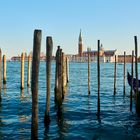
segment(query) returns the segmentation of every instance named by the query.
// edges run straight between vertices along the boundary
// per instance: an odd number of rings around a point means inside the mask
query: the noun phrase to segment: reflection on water
[[[6,95],[7,89],[6,84],[3,85],[4,95]]]
[[[20,92],[20,100],[23,101],[24,99],[24,90],[23,88]]]
[[[70,78],[68,91],[65,96],[63,104],[61,110],[58,115],[54,102],[54,92],[55,66],[53,62],[52,69],[51,94],[50,113],[50,117],[51,121],[49,126],[44,127],[44,115],[46,103],[46,83],[45,62],[41,62],[40,67],[39,90],[38,94],[39,106],[38,122],[39,126],[38,131],[39,139],[81,139],[91,139],[95,140],[100,139],[105,140],[132,139],[140,139],[140,118],[135,113],[135,100],[133,99],[132,105],[132,109],[130,109],[130,89],[126,81],[126,96],[123,96],[123,65],[117,65],[117,91],[115,96],[113,96],[114,89],[113,91],[114,83],[113,85],[114,64],[101,64],[101,114],[97,116],[97,74],[96,69],[97,65],[91,62],[91,93],[88,97],[87,70],[87,63],[70,63]],[[25,90],[20,90],[20,62],[8,62],[7,67],[7,85],[2,89],[1,93],[2,99],[0,102],[0,139],[30,139],[31,133],[31,102],[32,104],[31,95],[31,89],[25,86]],[[127,64],[126,66],[128,71],[130,71],[131,65]],[[27,76],[25,76],[25,84],[26,85],[27,80]],[[25,63],[25,70],[27,70],[27,63]],[[25,71],[25,75],[28,73]]]

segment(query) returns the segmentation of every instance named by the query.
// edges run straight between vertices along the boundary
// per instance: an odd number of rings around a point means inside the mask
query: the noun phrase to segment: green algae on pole
[[[3,55],[3,84],[6,84],[6,55]]]
[[[42,31],[40,30],[35,30],[34,32],[33,47],[33,52],[32,67],[32,75],[31,84],[32,100],[32,117],[31,121],[32,119],[31,126],[31,139],[38,139],[38,86],[39,72],[40,56],[41,45]]]
[[[49,114],[50,110],[50,99],[51,85],[51,66],[52,56],[53,44],[52,37],[47,37],[46,40],[46,86],[47,90],[46,101],[46,108],[44,121],[45,125],[48,125],[50,122],[50,118]]]

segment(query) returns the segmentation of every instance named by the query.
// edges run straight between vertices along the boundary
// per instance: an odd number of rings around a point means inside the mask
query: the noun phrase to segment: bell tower
[[[83,46],[82,41],[81,28],[80,31],[78,43],[78,54],[81,58],[83,51]]]

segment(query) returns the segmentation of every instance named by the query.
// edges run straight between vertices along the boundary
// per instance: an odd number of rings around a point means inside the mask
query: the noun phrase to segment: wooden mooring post
[[[21,84],[20,89],[23,90],[24,88],[24,64],[25,54],[23,52],[21,55]]]
[[[27,86],[30,87],[30,75],[31,69],[30,71],[31,65],[31,55],[29,53],[28,58],[28,68],[27,72],[28,70],[27,81]]]
[[[87,48],[88,54],[88,95],[90,95],[90,48]]]
[[[3,55],[3,84],[6,84],[6,55]]]
[[[114,69],[114,95],[116,95],[116,56],[115,54],[115,58]]]
[[[125,94],[126,90],[125,92],[126,84],[126,52],[124,50],[124,75],[123,86],[123,90],[124,96]]]
[[[62,99],[64,99],[65,87],[65,56],[63,52],[62,53]]]
[[[66,58],[66,72],[67,84],[69,81],[69,60],[67,56]]]
[[[133,86],[133,69],[134,55],[134,51],[132,51],[132,57],[131,70],[131,77],[132,75],[131,83],[130,96],[130,111],[132,111],[132,100]]]
[[[63,100],[66,92],[67,92],[67,88],[68,84],[67,85],[68,81],[67,76],[68,72],[67,69],[68,71],[67,66],[67,59],[64,53],[62,51],[62,90],[63,98],[62,96]]]
[[[2,83],[2,52],[0,47],[0,101],[1,99],[1,95]]]
[[[32,115],[31,130],[31,139],[36,140],[38,139],[38,82],[39,72],[40,56],[41,41],[42,35],[42,31],[40,30],[35,30],[34,32],[33,47],[33,52],[32,67],[32,78],[31,83],[32,99]]]
[[[56,52],[56,64],[55,79],[55,102],[58,108],[59,111],[61,109],[62,101],[62,48],[61,50],[59,45],[58,48]]]
[[[134,36],[135,50],[135,68],[136,82],[136,110],[137,114],[140,114],[140,94],[138,90],[139,85],[138,78],[138,60],[137,62],[138,58],[138,54],[137,56],[138,52],[138,48],[137,41],[137,36]]]
[[[98,40],[98,50],[97,63],[97,70],[98,84],[98,99],[97,103],[98,109],[98,113],[96,114],[100,115],[100,40]]]
[[[47,37],[46,40],[46,86],[47,90],[46,101],[46,108],[44,121],[45,125],[48,125],[50,122],[50,118],[49,114],[50,110],[50,99],[51,85],[51,66],[52,56],[53,44],[52,37]]]
[[[61,50],[59,45],[56,53],[56,64],[55,79],[55,102],[58,110],[57,114],[58,112],[58,116],[60,112],[61,114],[61,108],[62,102],[64,98],[64,94],[66,93],[67,89],[67,83],[68,81],[67,77],[68,71],[65,54],[62,52],[62,48]]]

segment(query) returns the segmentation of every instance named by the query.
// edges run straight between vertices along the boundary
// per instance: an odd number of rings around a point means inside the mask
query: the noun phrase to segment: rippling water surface
[[[87,82],[87,63],[70,63],[69,69],[70,78],[68,91],[65,96],[63,104],[63,112],[61,117],[57,116],[54,103],[54,83],[55,63],[52,64],[51,96],[51,106],[50,110],[51,122],[48,128],[45,129],[44,124],[44,116],[46,101],[46,81],[45,62],[41,62],[40,65],[39,90],[39,139],[71,139],[80,140],[84,139],[93,140],[114,140],[123,139],[136,140],[140,139],[140,117],[137,116],[135,112],[135,101],[133,98],[133,107],[131,112],[130,109],[130,89],[126,80],[126,94],[127,95],[123,96],[123,64],[117,64],[117,91],[116,96],[113,96],[113,86],[114,64],[105,63],[101,64],[101,113],[100,118],[96,116],[97,112],[97,64],[92,62],[91,67],[91,94],[92,95],[88,96]],[[5,140],[10,139],[19,139],[21,140],[30,139],[31,131],[31,91],[26,87],[27,79],[27,62],[25,68],[25,88],[23,92],[20,91],[20,62],[7,62],[7,84],[5,88],[4,86],[1,93],[2,99],[0,103],[0,139]],[[131,65],[127,63],[127,70],[130,71]]]

